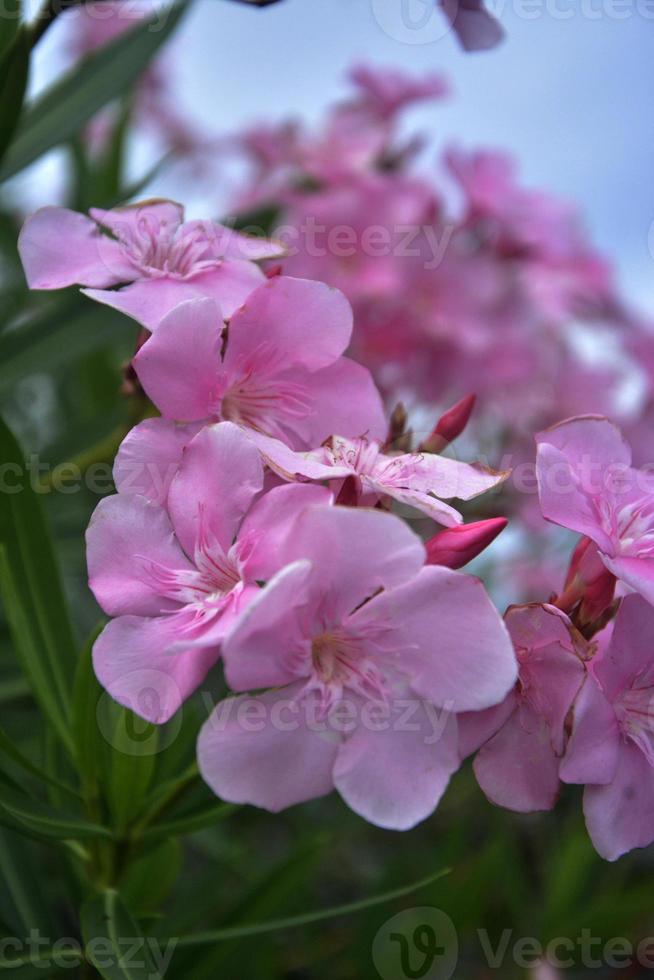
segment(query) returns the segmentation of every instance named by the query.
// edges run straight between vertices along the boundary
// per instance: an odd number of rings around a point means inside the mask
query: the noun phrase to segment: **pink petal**
[[[239,533],[239,543],[247,548],[247,556],[244,560],[244,574],[251,580],[266,581],[279,570],[281,557],[285,552],[286,539],[298,515],[309,506],[323,505],[328,506],[333,503],[333,496],[329,490],[323,487],[303,484],[291,484],[274,488],[260,497],[250,509],[241,526]]]
[[[593,500],[605,490],[603,476],[607,470],[629,466],[631,462],[631,452],[617,428],[603,417],[587,416],[567,421],[537,435],[537,472],[541,509],[546,519],[591,537],[603,551],[611,551],[611,540],[601,528]]]
[[[46,207],[39,210],[27,219],[19,236],[18,247],[28,284],[33,289],[56,289],[79,283],[103,288],[133,278],[136,271],[124,262],[119,245],[101,233],[94,221],[83,215],[64,208]]]
[[[177,538],[189,555],[193,555],[204,534],[215,537],[226,553],[235,539],[238,527],[254,498],[263,488],[263,467],[258,450],[239,427],[228,421],[204,427],[185,448],[180,466],[171,484],[168,497],[168,508]]]
[[[227,637],[223,650],[225,673],[230,687],[237,691],[249,690],[289,684],[298,678],[288,661],[298,649],[308,648],[309,641],[304,623],[308,617],[310,625],[317,599],[311,596],[312,567],[309,561],[299,561],[284,568],[276,574],[252,601],[240,619],[234,631]]]
[[[621,738],[614,710],[602,693],[594,677],[589,674],[574,704],[572,731],[560,769],[560,777],[564,782],[606,784],[614,778]]]
[[[134,426],[122,442],[114,461],[113,476],[116,489],[123,494],[139,494],[156,503],[165,504],[171,482],[180,464],[184,448],[198,431],[197,424],[183,425],[162,418],[150,418]]]
[[[650,604],[639,595],[628,595],[622,601],[615,620],[613,632],[610,642],[602,647],[591,662],[591,671],[595,676],[608,700],[614,701],[640,675],[644,675],[651,671],[652,663],[652,636],[654,636],[654,610]]]
[[[206,298],[205,292],[195,286],[194,280],[182,280],[171,277],[163,276],[156,278],[142,278],[122,288],[115,290],[104,290],[90,289],[82,290],[88,297],[123,313],[132,318],[152,332],[156,330],[164,317],[181,303]]]
[[[469,500],[503,483],[509,475],[509,471],[497,472],[477,463],[470,464],[431,453],[409,454],[389,460],[388,475],[392,479],[393,468],[401,463],[408,476],[408,487],[430,493],[440,498]],[[383,479],[383,473],[379,473],[378,478]]]
[[[219,649],[215,646],[174,653],[169,652],[181,638],[176,629],[176,615],[151,618],[136,616],[122,616],[110,622],[98,638],[93,649],[94,668],[99,681],[115,700],[138,715],[155,724],[161,724],[167,721],[199,686],[219,657]]]
[[[221,310],[225,319],[230,319],[233,315],[246,301],[255,289],[267,281],[261,269],[252,262],[236,259],[226,259],[215,267],[188,280],[188,285],[198,297],[203,296],[214,299]]]
[[[617,578],[638,592],[649,604],[654,605],[654,559],[646,557],[641,558],[635,557],[609,557],[602,553],[602,559],[609,570]]]
[[[337,790],[351,809],[373,824],[387,829],[406,830],[428,817],[438,805],[451,776],[459,767],[456,717],[441,712],[410,696],[396,701],[384,720],[375,720],[382,730],[373,730],[361,722],[339,749],[334,768],[334,782]]]
[[[457,510],[444,502],[422,491],[405,489],[368,477],[363,477],[362,481],[364,488],[371,490],[381,496],[386,495],[405,505],[419,510],[437,522],[447,527],[452,527],[462,524],[463,517]]]
[[[232,317],[224,365],[229,372],[237,371],[244,361],[251,362],[254,351],[258,351],[259,364],[265,373],[300,365],[313,371],[329,366],[340,356],[349,343],[352,330],[352,313],[349,303],[339,291],[319,282],[280,276],[266,281],[250,294],[245,304]]]
[[[443,11],[450,22],[464,50],[469,51],[485,50],[495,47],[505,36],[504,31],[498,20],[485,9],[482,0],[439,0]]]
[[[245,233],[216,222],[209,222],[209,230],[210,246],[213,254],[218,258],[224,258],[254,262],[267,259],[284,257],[288,249],[282,242]],[[190,228],[195,224],[206,226],[207,222],[187,222],[185,228]]]
[[[588,831],[598,853],[607,860],[613,861],[634,848],[645,847],[654,841],[654,771],[641,751],[631,742],[621,742],[614,781],[605,786],[588,785],[584,794],[584,812]]]
[[[516,694],[512,690],[503,701],[492,707],[478,712],[465,712],[458,715],[459,741],[459,750],[462,760],[474,753],[492,737],[506,722],[517,706]]]
[[[283,479],[291,481],[301,477],[308,479],[323,481],[344,478],[355,472],[353,467],[345,465],[331,465],[326,461],[327,455],[323,449],[314,450],[307,452],[296,452],[288,447],[284,442],[253,430],[247,434],[259,449],[266,464],[278,475]]]
[[[530,812],[552,809],[559,793],[558,758],[552,749],[549,729],[543,720],[524,705],[516,710],[495,736],[481,748],[476,757],[473,766],[478,783],[490,801],[500,806],[519,812]]]
[[[351,617],[351,624],[386,623],[392,628],[381,640],[387,661],[407,676],[413,690],[422,698],[456,712],[480,710],[502,702],[517,680],[517,665],[512,645],[505,626],[478,579],[440,566],[426,566],[411,580],[376,597]]]
[[[388,426],[381,398],[368,369],[348,358],[342,357],[333,364],[311,375],[309,384],[312,404],[312,414],[300,425],[294,427],[308,448],[318,446],[333,434],[353,439],[362,436],[382,442],[386,439]]]
[[[156,332],[141,348],[133,360],[133,365],[146,392],[165,417],[181,421],[200,421],[211,415],[217,401],[216,389],[222,372],[220,358],[223,324],[218,308],[210,299],[188,301],[178,306],[162,320]]]
[[[276,812],[298,803],[325,795],[333,789],[332,769],[339,743],[307,728],[303,706],[294,702],[302,686],[296,685],[254,696],[244,696],[221,702],[201,730],[198,742],[198,761],[202,777],[221,799],[235,803],[248,803]]]
[[[298,519],[284,549],[285,561],[310,560],[315,566],[315,588],[320,588],[325,615],[336,623],[381,589],[390,589],[412,579],[423,565],[425,554],[421,541],[402,520],[388,513],[366,508],[339,507],[309,507]]]
[[[153,561],[173,570],[188,570],[192,567],[176,540],[169,517],[164,509],[140,496],[118,494],[102,499],[94,511],[86,533],[89,585],[100,605],[109,616],[131,613],[142,616],[155,615],[162,611],[178,608],[178,603],[162,597],[156,579],[149,570],[149,563]]]
[[[150,199],[125,206],[107,210],[99,208],[91,208],[90,213],[94,220],[108,229],[118,238],[129,237],[137,233],[139,223],[146,219],[163,232],[170,232],[176,230],[182,223],[184,216],[184,209],[182,205],[166,199]]]

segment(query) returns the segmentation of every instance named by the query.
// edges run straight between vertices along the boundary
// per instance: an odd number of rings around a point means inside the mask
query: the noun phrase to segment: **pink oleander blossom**
[[[502,700],[516,679],[515,659],[504,625],[478,580],[444,568],[423,566],[425,551],[420,541],[399,518],[378,510],[314,507],[300,515],[281,546],[286,565],[253,601],[224,646],[225,678],[235,692],[272,688],[255,699],[243,697],[220,703],[201,731],[197,756],[203,777],[221,798],[277,811],[337,789],[349,806],[369,821],[391,829],[407,829],[431,814],[459,763],[455,712],[483,708]],[[246,725],[243,713],[254,705],[261,725]]]
[[[316,446],[335,431],[349,437],[366,435],[379,440],[385,436],[386,424],[381,400],[367,369],[341,355],[349,343],[352,327],[352,311],[343,295],[321,283],[278,276],[258,287],[232,318],[226,331],[216,304],[208,299],[187,301],[168,314],[134,359],[133,365],[146,392],[165,418],[183,422],[223,419],[286,441],[298,449]]]
[[[552,606],[536,604],[508,609],[506,623],[518,660],[519,682],[502,704],[480,713],[468,713],[459,718],[462,756],[479,749],[474,762],[474,770],[478,783],[491,802],[518,812],[528,812],[551,809],[555,804],[560,787],[559,766],[566,747],[566,718],[584,679],[584,660],[589,654],[588,645],[565,615]]]
[[[586,536],[596,543],[601,559],[613,575],[654,603],[654,477],[650,468],[637,469],[632,466],[631,450],[617,427],[605,418],[596,415],[569,419],[538,435],[537,473],[541,508],[546,519]]]
[[[172,478],[165,506],[138,494],[118,494],[103,499],[94,512],[87,533],[87,555],[90,587],[105,612],[113,617],[94,645],[93,658],[97,677],[114,699],[154,723],[166,721],[199,685],[218,658],[223,640],[259,589],[257,584],[277,571],[278,539],[294,515],[309,504],[332,501],[330,493],[321,487],[283,485],[260,498],[264,475],[258,451],[239,428],[227,422],[204,428],[186,447],[176,475]]]
[[[266,278],[255,261],[281,255],[285,251],[278,243],[245,235],[211,221],[184,221],[184,209],[173,201],[151,200],[108,211],[96,208],[90,210],[91,217],[63,208],[44,207],[28,218],[21,230],[18,247],[30,288],[49,290],[79,284],[86,286],[85,294],[132,317],[153,331],[164,315],[182,301],[206,296],[218,302],[227,319]]]
[[[357,495],[361,504],[373,506],[384,494],[401,503],[416,508],[446,526],[460,524],[463,519],[459,512],[439,498],[455,498],[469,500],[497,486],[507,477],[509,473],[497,473],[479,464],[468,464],[432,453],[408,453],[392,455],[381,452],[381,443],[363,438],[355,440],[332,436],[318,449],[303,453],[294,452],[280,441],[255,434],[253,438],[270,468],[284,479],[293,480],[299,478],[321,481],[355,478]]]
[[[589,664],[587,677],[574,709],[571,737],[561,769],[561,777],[565,782],[586,784],[584,795],[584,812],[588,831],[595,847],[601,856],[612,862],[633,848],[644,847],[654,841],[654,659],[652,653],[654,630],[654,610],[641,596],[630,595],[623,599],[612,632]]]

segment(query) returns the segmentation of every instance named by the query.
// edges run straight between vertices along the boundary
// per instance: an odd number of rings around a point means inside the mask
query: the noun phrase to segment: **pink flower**
[[[365,64],[353,66],[349,73],[349,79],[358,88],[362,101],[370,111],[378,115],[380,119],[388,119],[406,107],[419,101],[442,98],[449,94],[449,84],[443,75],[435,72],[415,77],[395,68],[382,69]]]
[[[165,418],[188,422],[225,419],[289,442],[300,449],[318,444],[335,431],[351,437],[368,433],[372,438],[383,438],[386,425],[380,398],[368,370],[341,355],[349,343],[352,327],[352,312],[343,295],[321,283],[278,276],[258,287],[232,318],[227,332],[215,303],[207,299],[192,300],[181,304],[162,320],[157,330],[136,355],[133,365],[145,390]]]
[[[281,550],[288,565],[257,595],[224,646],[224,666],[229,686],[236,691],[273,688],[255,699],[243,697],[220,703],[201,731],[197,755],[203,777],[222,799],[255,804],[273,812],[337,789],[349,806],[369,821],[390,829],[407,829],[432,813],[459,761],[455,711],[484,708],[502,699],[516,679],[515,660],[505,628],[479,581],[442,567],[423,567],[425,552],[420,541],[399,518],[376,510],[308,507],[285,538]],[[259,723],[247,724],[246,715],[254,709]]]
[[[293,516],[306,505],[332,500],[328,491],[318,487],[283,486],[256,500],[263,486],[263,468],[258,451],[239,428],[227,422],[204,428],[187,446],[178,470],[171,482],[166,507],[137,494],[119,494],[103,499],[95,510],[87,532],[88,582],[103,610],[113,618],[96,641],[93,654],[97,677],[115,699],[151,722],[164,723],[202,681],[219,656],[224,638],[258,590],[257,583],[277,571],[278,538]]]
[[[155,329],[162,317],[181,301],[199,297],[210,297],[218,303],[227,318],[265,278],[254,261],[283,254],[283,248],[277,243],[247,236],[210,221],[184,221],[183,207],[171,201],[153,200],[111,210],[91,209],[91,218],[64,208],[45,207],[29,217],[21,230],[18,246],[29,287],[35,289],[56,289],[79,283],[89,288],[82,291],[90,297],[129,315],[151,330]]]
[[[317,481],[355,478],[360,503],[372,505],[383,495],[420,510],[442,524],[449,526],[461,523],[463,519],[459,512],[438,498],[456,498],[469,500],[506,480],[508,473],[497,473],[479,464],[469,464],[430,453],[412,453],[389,455],[383,453],[379,442],[361,438],[354,440],[332,435],[319,449],[303,453],[294,452],[282,442],[255,434],[253,438],[267,463],[281,478],[292,480],[301,477]]]
[[[603,417],[586,416],[568,420],[538,435],[537,471],[541,509],[546,519],[590,538],[597,546],[600,557],[611,573],[654,603],[654,483],[651,470],[632,468],[631,451],[617,427]]]
[[[590,662],[587,677],[574,709],[572,733],[565,758],[561,767],[561,777],[565,782],[586,784],[584,795],[584,812],[588,831],[595,847],[603,858],[612,861],[634,848],[643,847],[654,841],[654,659],[652,649],[654,633],[654,609],[639,596],[629,595],[623,600],[615,622],[612,635]]]
[[[503,29],[495,17],[490,14],[485,8],[484,0],[438,0],[440,6],[456,34],[463,48],[467,51],[483,50],[494,47],[505,37]]]
[[[506,621],[518,661],[519,678],[516,687],[500,705],[484,712],[464,715],[459,719],[462,755],[468,755],[482,745],[474,761],[474,770],[478,783],[491,802],[518,812],[527,812],[551,809],[555,804],[559,789],[559,767],[566,745],[565,724],[567,715],[584,679],[584,658],[588,655],[587,644],[563,613],[548,604],[509,608]]]

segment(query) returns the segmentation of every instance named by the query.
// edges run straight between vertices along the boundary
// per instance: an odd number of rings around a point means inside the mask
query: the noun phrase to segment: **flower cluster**
[[[290,248],[284,267],[289,274],[321,279],[343,290],[355,310],[354,356],[370,367],[389,403],[400,397],[412,405],[448,404],[470,391],[478,392],[481,409],[476,435],[500,453],[511,453],[512,464],[532,458],[532,432],[561,418],[590,411],[626,418],[619,396],[634,365],[634,341],[640,337],[651,349],[651,339],[617,293],[610,266],[588,241],[576,211],[566,203],[520,184],[513,161],[502,152],[449,147],[443,155],[443,178],[437,182],[417,169],[417,154],[423,142],[403,137],[398,122],[402,111],[422,100],[441,100],[449,94],[446,80],[436,73],[417,79],[399,72],[359,66],[350,71],[353,95],[333,108],[318,133],[287,123],[246,132],[236,141],[252,168],[233,206],[257,223],[257,214],[277,213],[272,225]],[[602,335],[612,356],[589,360],[585,340],[589,330]],[[481,3],[452,3],[458,19],[481,17]]]
[[[381,827],[408,828],[432,812],[460,761],[457,714],[485,709],[501,702],[516,681],[516,661],[506,628],[479,581],[454,569],[483,549],[506,522],[484,521],[467,526],[449,499],[469,500],[502,482],[507,475],[428,451],[388,443],[389,425],[369,370],[344,356],[352,334],[352,311],[342,292],[316,281],[262,273],[255,261],[278,253],[275,242],[255,240],[208,222],[183,222],[182,210],[171,202],[153,201],[114,211],[92,210],[91,217],[48,207],[26,221],[19,246],[30,285],[44,290],[81,282],[88,297],[126,312],[150,331],[132,361],[136,376],[159,415],[133,427],[114,462],[117,493],[100,501],[87,532],[89,584],[110,620],[94,646],[95,673],[113,697],[153,723],[168,721],[220,660],[232,695],[217,706],[198,738],[199,765],[206,781],[223,799],[278,809],[337,789],[352,808]],[[465,426],[471,407],[469,400],[439,420],[430,447],[440,451]],[[394,503],[444,525],[426,546],[403,518],[389,511]]]

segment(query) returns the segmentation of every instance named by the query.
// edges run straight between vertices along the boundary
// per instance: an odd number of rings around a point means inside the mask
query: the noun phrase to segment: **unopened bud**
[[[427,564],[438,564],[454,569],[460,568],[476,557],[487,548],[508,524],[508,520],[502,516],[467,524],[459,525],[442,530],[426,542]]]
[[[424,452],[439,453],[463,432],[469,421],[476,402],[476,395],[472,393],[463,398],[441,416],[432,433],[421,445],[419,449]]]
[[[557,607],[569,613],[576,609],[575,618],[580,627],[585,627],[599,619],[613,601],[616,578],[606,567],[599,554],[596,544],[589,537],[582,537],[576,546],[572,555],[562,594],[556,602]]]

